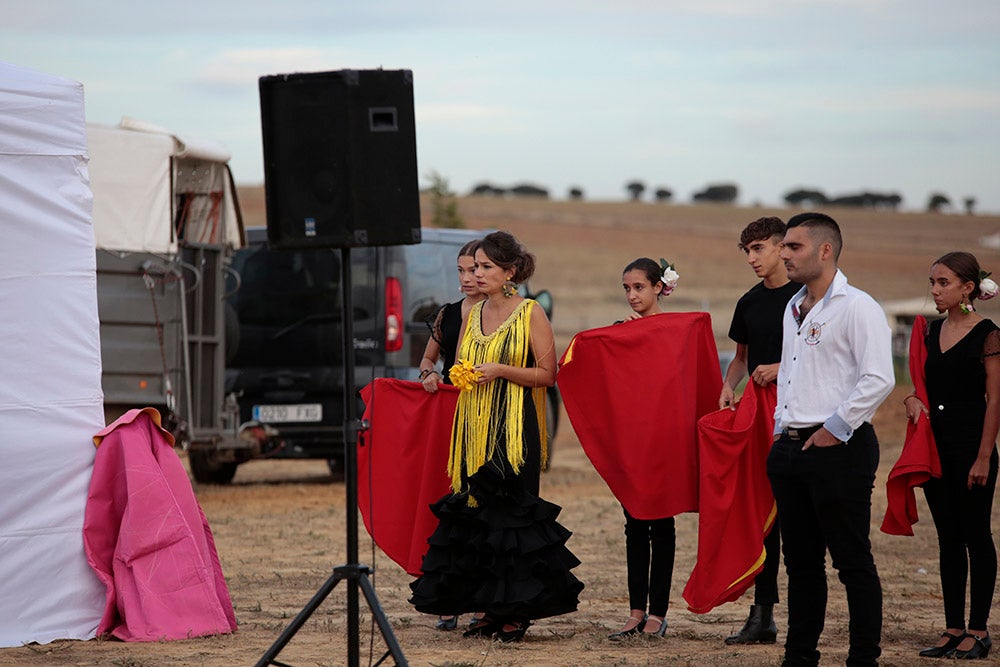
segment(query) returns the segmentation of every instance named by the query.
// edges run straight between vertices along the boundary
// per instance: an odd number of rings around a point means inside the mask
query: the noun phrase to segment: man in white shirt
[[[823,213],[802,213],[789,220],[781,254],[790,279],[804,284],[785,309],[775,424],[775,442],[766,463],[778,509],[788,581],[788,627],[783,667],[813,666],[819,663],[818,641],[824,625],[827,596],[825,554],[827,549],[846,591],[850,620],[850,647],[846,664],[851,667],[876,665],[881,651],[882,591],[869,540],[872,489],[879,458],[878,441],[869,420],[894,386],[890,331],[882,308],[866,293],[851,286],[836,266],[843,243],[838,223]]]

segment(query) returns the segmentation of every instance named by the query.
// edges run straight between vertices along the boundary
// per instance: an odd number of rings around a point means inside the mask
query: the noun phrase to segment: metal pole
[[[350,247],[343,247],[341,251],[342,316],[344,385],[344,444],[347,544],[347,564],[353,565],[358,563],[357,481],[357,444],[354,358],[352,286]],[[359,595],[357,579],[352,578],[347,580],[347,613],[348,667],[359,667]]]

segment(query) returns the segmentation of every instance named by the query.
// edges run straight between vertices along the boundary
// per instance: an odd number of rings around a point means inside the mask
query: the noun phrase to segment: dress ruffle
[[[410,601],[419,612],[444,615],[484,611],[496,619],[535,620],[575,611],[584,585],[569,571],[580,563],[565,545],[572,533],[556,521],[561,508],[528,492],[521,476],[502,473],[497,467],[488,463],[468,479],[468,493],[448,494],[430,507],[440,523],[429,539],[422,566],[423,574],[410,585],[413,593]],[[477,506],[469,507],[469,494],[475,499]]]

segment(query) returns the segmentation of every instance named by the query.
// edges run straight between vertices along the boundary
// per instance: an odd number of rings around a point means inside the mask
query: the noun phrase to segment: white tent
[[[93,638],[104,608],[104,589],[85,559],[81,529],[95,451],[91,437],[103,427],[101,371],[91,199],[88,181],[83,87],[79,83],[0,63],[0,230],[0,314],[0,490],[0,647],[65,638]]]

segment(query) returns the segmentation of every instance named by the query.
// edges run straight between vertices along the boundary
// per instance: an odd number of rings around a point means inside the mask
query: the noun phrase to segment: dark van
[[[199,482],[224,483],[231,481],[239,464],[255,458],[327,459],[333,474],[341,474],[344,451],[343,379],[340,292],[340,250],[334,249],[272,250],[267,247],[266,228],[247,229],[247,247],[234,253],[232,270],[239,278],[227,300],[230,317],[235,321],[227,352],[226,393],[235,397],[241,426],[234,448],[192,449],[189,454],[193,474]],[[455,262],[460,247],[486,233],[480,230],[424,228],[420,245],[354,248],[350,251],[356,391],[378,376],[416,380],[419,362],[431,332],[427,323],[442,305],[460,299]],[[549,425],[554,435],[559,411],[558,392],[550,390]],[[552,298],[546,290],[533,295],[524,287],[524,294],[537,299],[551,317]]]

